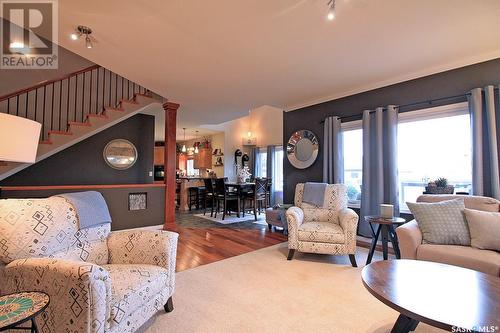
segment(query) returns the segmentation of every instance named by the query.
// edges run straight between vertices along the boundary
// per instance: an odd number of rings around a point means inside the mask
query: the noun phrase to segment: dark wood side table
[[[42,292],[20,292],[1,296],[0,297],[0,331],[3,331],[11,329],[20,330],[29,330],[33,333],[37,333],[39,331],[35,320],[36,316],[43,312],[48,305],[50,300],[48,295]],[[31,327],[20,327],[20,325],[27,321],[31,321]]]
[[[372,233],[372,242],[369,253],[367,258],[366,265],[370,264],[372,260],[380,234],[382,238],[383,260],[388,260],[388,244],[389,240],[392,243],[396,258],[399,259],[401,258],[397,236],[395,231],[395,227],[400,225],[406,223],[405,219],[398,217],[388,218],[384,218],[380,216],[372,216],[365,216],[365,221],[369,223]],[[374,230],[374,225],[378,225],[377,231]]]

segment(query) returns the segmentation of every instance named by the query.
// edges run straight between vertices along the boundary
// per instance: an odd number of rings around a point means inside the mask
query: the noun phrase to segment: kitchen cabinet
[[[183,171],[187,170],[187,155],[183,153],[177,153],[176,165],[176,169],[185,170]]]
[[[211,169],[212,167],[212,153],[211,148],[200,148],[198,154],[194,154],[194,158],[193,167],[196,169]]]
[[[154,147],[154,165],[164,165],[164,161],[165,147],[161,146],[156,146],[158,147]]]

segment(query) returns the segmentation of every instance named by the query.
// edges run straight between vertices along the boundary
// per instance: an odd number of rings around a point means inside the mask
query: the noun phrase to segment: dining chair
[[[272,178],[267,178],[266,195],[265,208],[268,208],[272,206],[271,202],[271,198],[272,184]]]
[[[251,186],[252,190],[246,193],[242,193],[242,197],[241,199],[243,203],[243,216],[245,215],[246,207],[246,203],[247,201],[251,202],[251,207],[253,211],[256,222],[257,220],[257,212],[260,216],[261,209],[265,206],[266,198],[266,192],[267,184],[268,180],[264,178],[255,178],[255,184]]]
[[[204,210],[203,215],[205,215],[206,214],[207,202],[210,202],[211,212],[210,217],[213,217],[214,210],[216,202],[216,196],[215,191],[214,182],[212,178],[206,178],[204,179],[205,191],[205,195],[203,203],[203,208]]]
[[[236,202],[237,208],[237,215],[239,218],[240,206],[240,198],[238,192],[230,191],[230,187],[226,185],[226,182],[224,178],[217,178],[215,181],[215,186],[216,200],[217,204],[215,214],[215,219],[217,216],[217,214],[220,210],[220,205],[222,201],[223,207],[223,215],[222,220],[224,220],[225,216],[229,209],[228,202]]]

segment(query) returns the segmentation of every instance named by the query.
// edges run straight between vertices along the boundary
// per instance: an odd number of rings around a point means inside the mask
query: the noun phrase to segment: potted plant
[[[445,177],[441,177],[437,179],[428,183],[428,184],[425,188],[426,192],[430,194],[453,194],[454,192],[454,186],[452,185],[448,185],[448,181]]]

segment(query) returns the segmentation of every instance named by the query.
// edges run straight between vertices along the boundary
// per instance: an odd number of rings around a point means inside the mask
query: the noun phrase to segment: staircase
[[[57,79],[43,82],[31,87],[0,97],[0,112],[6,113],[40,122],[42,126],[37,154],[36,163],[132,116],[138,113],[153,113],[157,110],[162,110],[162,97],[154,94],[145,88],[129,80],[98,65],[95,65]],[[0,181],[26,168],[32,164],[10,162],[0,164]]]

